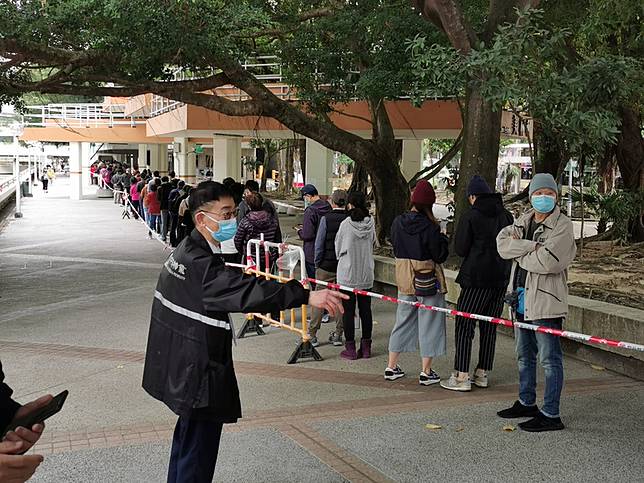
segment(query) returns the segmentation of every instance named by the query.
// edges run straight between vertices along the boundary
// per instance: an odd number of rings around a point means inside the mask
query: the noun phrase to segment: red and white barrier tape
[[[368,291],[353,288],[334,283],[320,281],[315,279],[309,278],[309,282],[326,286],[331,289],[354,293],[358,295],[366,296],[397,304],[404,304],[413,306],[420,309],[442,312],[450,315],[485,321],[495,324],[502,325],[509,327],[516,327],[584,342],[644,352],[644,345],[624,341],[620,341],[563,330],[554,329],[522,322],[513,322],[509,320],[464,312],[452,309],[427,305],[417,302],[403,300]]]

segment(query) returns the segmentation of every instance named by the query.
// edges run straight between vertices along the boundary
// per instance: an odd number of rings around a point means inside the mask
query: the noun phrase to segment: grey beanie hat
[[[558,194],[558,186],[552,175],[548,173],[539,173],[534,175],[530,183],[529,188],[529,196],[531,197],[535,191],[544,188],[548,188],[552,190]]]

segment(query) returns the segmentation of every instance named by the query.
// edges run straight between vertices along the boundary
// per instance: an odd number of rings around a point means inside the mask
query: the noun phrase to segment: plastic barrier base
[[[246,334],[250,332],[254,332],[258,335],[266,335],[262,327],[262,320],[254,317],[250,317],[252,318],[247,318],[237,334],[237,338],[240,339],[244,338]]]
[[[286,363],[291,364],[297,363],[298,359],[305,358],[312,358],[316,361],[320,361],[324,359],[322,357],[318,352],[315,347],[312,346],[310,340],[299,342],[298,346]]]

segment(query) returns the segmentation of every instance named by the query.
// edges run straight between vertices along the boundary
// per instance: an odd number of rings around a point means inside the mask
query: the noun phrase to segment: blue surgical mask
[[[304,205],[305,209],[309,207],[311,204],[310,200],[309,200],[305,198],[304,201]]]
[[[206,225],[206,228],[210,233],[213,239],[218,242],[223,242],[231,239],[235,236],[237,229],[237,220],[233,218],[229,220],[216,220],[210,216],[204,213],[208,218],[218,223],[219,227],[217,231],[209,229]]]
[[[544,214],[550,213],[554,209],[556,202],[556,197],[548,195],[536,195],[531,197],[531,203],[534,209],[538,212]]]

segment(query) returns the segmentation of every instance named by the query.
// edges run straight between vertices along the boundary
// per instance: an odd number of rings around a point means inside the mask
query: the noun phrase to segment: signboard
[[[195,153],[198,154],[202,154],[204,150],[203,146],[198,144],[196,145],[195,146]]]
[[[507,111],[503,111],[501,123],[501,134],[507,137],[528,139],[528,135],[533,140],[533,124],[532,119],[522,116],[520,117],[512,112]]]

